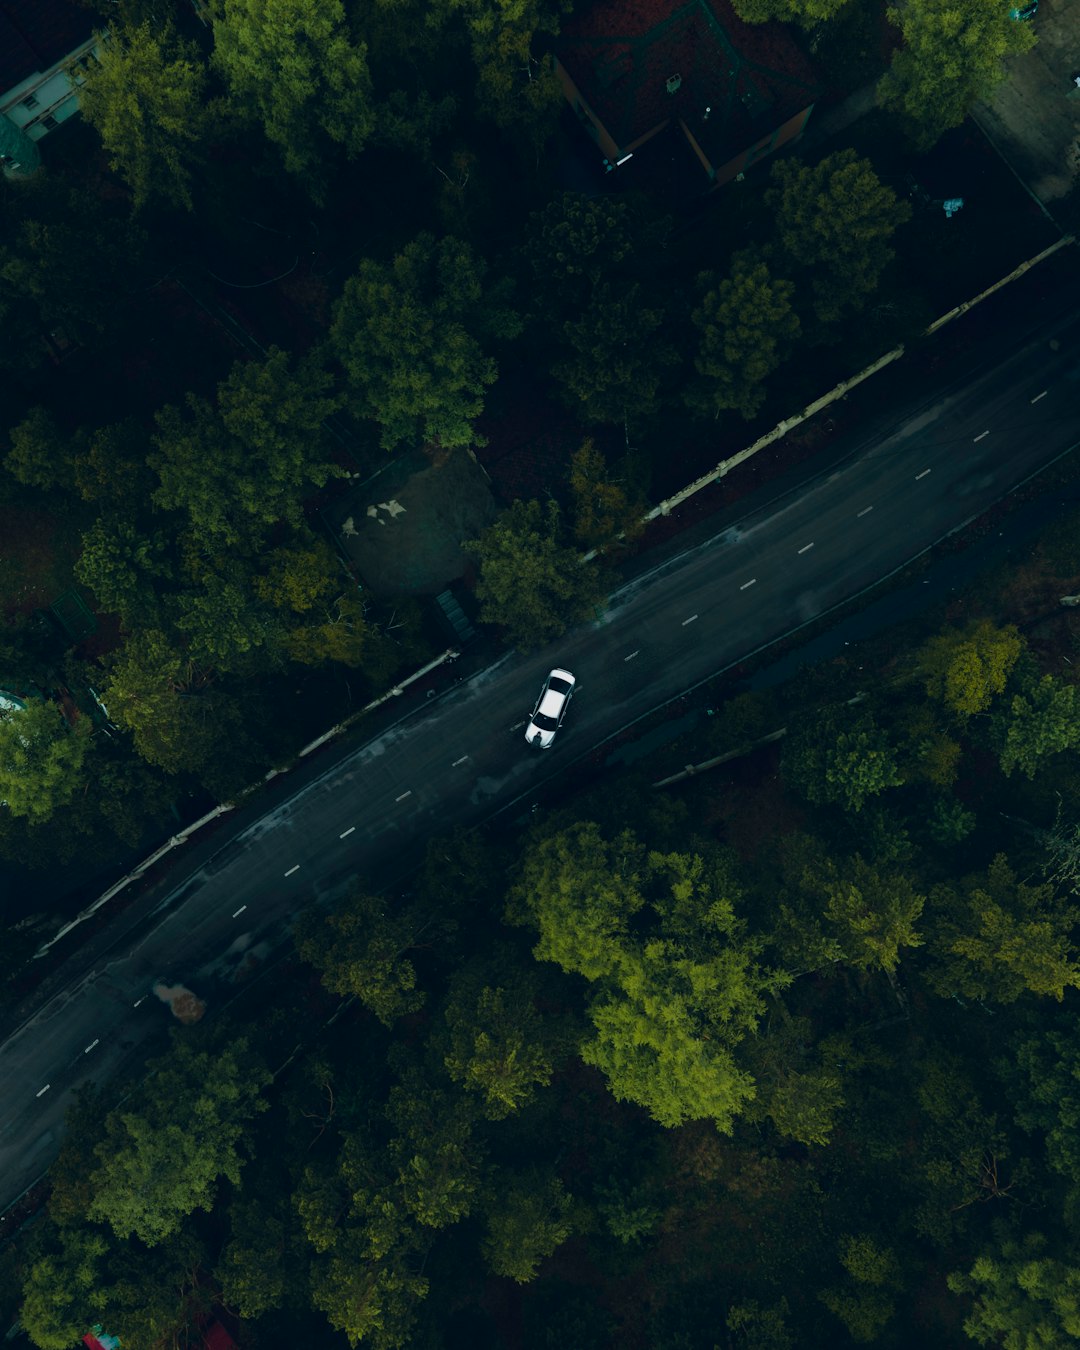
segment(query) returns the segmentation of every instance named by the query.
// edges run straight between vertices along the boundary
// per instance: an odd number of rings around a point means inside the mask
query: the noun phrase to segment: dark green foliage
[[[476,586],[483,621],[503,626],[509,641],[524,649],[541,646],[563,633],[571,624],[585,620],[598,606],[604,593],[602,576],[595,563],[582,563],[576,550],[563,546],[560,540],[560,518],[557,503],[549,502],[545,513],[538,501],[518,501],[478,538],[465,544],[465,551],[476,559],[480,574]]]
[[[462,240],[422,234],[386,265],[366,258],[348,281],[335,308],[330,344],[348,379],[351,404],[358,415],[378,422],[384,449],[433,443],[446,448],[480,443],[473,424],[483,408],[484,390],[496,380],[496,361],[484,352],[481,339],[508,339],[520,332],[520,321],[508,305],[506,285],[485,283],[486,266]]]

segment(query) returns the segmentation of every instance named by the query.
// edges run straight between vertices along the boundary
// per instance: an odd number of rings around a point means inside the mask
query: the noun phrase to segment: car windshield
[[[569,683],[557,677],[552,677],[549,682],[548,686],[550,690],[561,694],[568,692],[572,686]]]
[[[557,729],[558,723],[556,719],[546,714],[537,712],[534,716],[532,720],[535,726],[543,730],[552,731]]]

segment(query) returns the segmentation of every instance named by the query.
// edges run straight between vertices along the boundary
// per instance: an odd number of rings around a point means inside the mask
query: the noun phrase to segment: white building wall
[[[84,71],[87,64],[92,62],[97,50],[96,40],[92,38],[69,54],[48,72],[35,72],[10,90],[0,93],[0,113],[32,140],[39,140],[78,111],[78,88],[85,78]]]

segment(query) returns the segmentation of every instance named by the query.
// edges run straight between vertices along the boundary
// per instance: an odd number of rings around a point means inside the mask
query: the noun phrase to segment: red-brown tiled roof
[[[728,0],[597,0],[565,23],[556,48],[559,59],[618,146],[624,147],[669,118],[682,117],[716,167],[815,101],[816,86],[813,69],[787,29],[778,24],[748,25],[738,18]],[[678,76],[678,90],[669,93],[667,81]]]
[[[36,72],[45,72],[89,38],[97,21],[93,14],[69,0],[0,0],[0,96]]]

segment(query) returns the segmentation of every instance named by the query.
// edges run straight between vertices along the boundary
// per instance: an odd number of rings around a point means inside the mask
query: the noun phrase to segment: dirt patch
[[[28,613],[36,608],[48,606],[71,582],[71,568],[77,552],[63,542],[63,531],[58,536],[58,522],[50,512],[27,506],[0,506],[0,609],[9,614],[20,612]]]
[[[1052,202],[1068,195],[1080,182],[1080,91],[1072,82],[1080,67],[1080,44],[1076,38],[1080,22],[1080,0],[1043,0],[1033,22],[1038,42],[1031,51],[1008,62],[1009,77],[989,102],[975,110],[975,119],[1031,190],[1042,202]]]
[[[459,449],[435,464],[421,455],[408,456],[336,501],[330,514],[337,532],[368,586],[381,597],[434,594],[465,572],[466,562],[461,543],[479,534],[495,517],[496,507],[486,475],[471,453]]]

